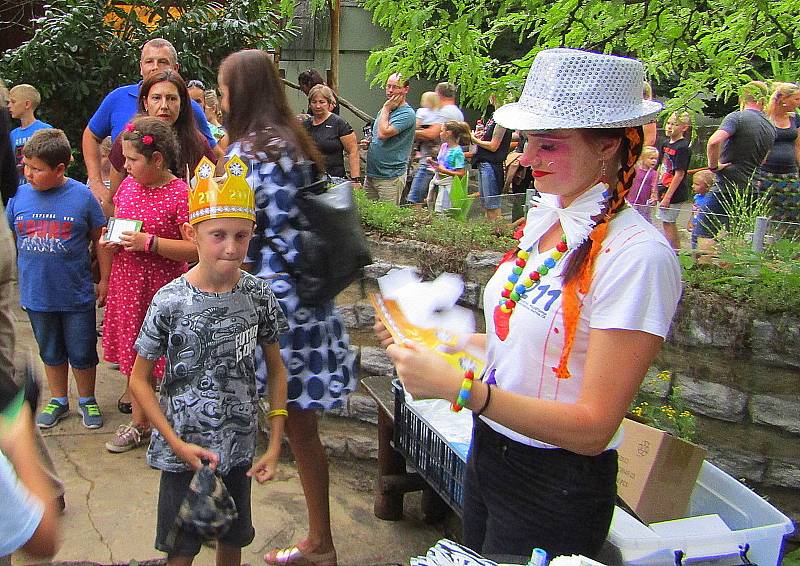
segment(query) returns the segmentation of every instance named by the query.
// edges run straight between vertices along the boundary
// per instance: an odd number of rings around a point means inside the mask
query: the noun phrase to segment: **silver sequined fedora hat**
[[[643,100],[644,67],[639,60],[566,48],[541,50],[536,56],[529,72],[523,92],[518,102],[507,104],[497,109],[494,114],[495,122],[508,129],[529,130],[542,130],[584,128],[604,128],[638,126],[652,121],[663,107],[659,102]]]

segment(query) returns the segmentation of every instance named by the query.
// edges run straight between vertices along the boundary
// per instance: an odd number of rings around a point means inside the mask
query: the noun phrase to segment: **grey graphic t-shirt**
[[[185,441],[204,447],[218,454],[220,458],[218,469],[224,475],[234,466],[250,465],[254,454],[257,423],[257,396],[254,351],[260,344],[277,342],[279,334],[288,330],[287,320],[267,282],[243,271],[240,281],[232,291],[220,294],[204,292],[194,287],[182,276],[167,284],[155,294],[134,347],[140,355],[152,361],[166,355],[166,369],[159,396],[160,406],[177,435]],[[178,458],[162,436],[154,429],[147,455],[148,463],[155,468],[171,472],[189,471],[189,466]]]

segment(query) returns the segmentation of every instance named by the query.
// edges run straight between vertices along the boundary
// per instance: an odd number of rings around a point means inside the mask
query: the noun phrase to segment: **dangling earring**
[[[600,176],[599,174],[600,179],[601,179],[605,178],[606,172],[606,163],[604,158],[601,158],[601,163]]]

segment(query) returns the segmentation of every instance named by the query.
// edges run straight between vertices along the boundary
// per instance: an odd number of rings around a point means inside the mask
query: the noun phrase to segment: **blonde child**
[[[236,157],[237,168],[229,167],[228,187],[219,188],[212,182],[199,181],[190,200],[190,222],[183,227],[190,242],[196,246],[200,261],[190,271],[164,286],[154,297],[135,345],[138,352],[131,377],[131,391],[155,429],[147,455],[149,465],[162,471],[158,501],[156,548],[168,553],[167,565],[190,565],[201,547],[202,539],[180,529],[172,542],[169,535],[195,472],[205,459],[219,473],[239,512],[231,527],[217,542],[217,564],[241,564],[241,548],[253,542],[254,534],[250,509],[251,477],[262,483],[271,479],[276,471],[287,412],[287,372],[280,356],[279,336],[288,330],[287,320],[268,282],[241,270],[253,232],[255,219],[254,195],[246,180],[246,166]],[[260,345],[267,367],[270,410],[267,415],[271,427],[269,445],[265,454],[253,465],[256,443],[258,396],[257,392],[255,351]],[[158,400],[149,383],[157,360],[166,354],[169,361]]]
[[[434,170],[434,177],[430,184],[427,198],[428,206],[432,206],[436,212],[442,212],[451,208],[450,197],[450,190],[453,176],[463,177],[466,172],[466,160],[461,145],[469,145],[471,129],[467,123],[455,120],[449,120],[443,124],[440,136],[442,142],[436,159],[428,157],[428,165]]]
[[[21,125],[10,132],[11,142],[18,168],[19,185],[26,183],[23,167],[23,147],[36,131],[47,128],[52,128],[51,125],[36,118],[35,113],[41,101],[40,92],[30,84],[19,84],[10,89],[9,94],[8,109],[12,118],[20,121]]]
[[[636,165],[636,173],[631,188],[630,192],[626,195],[626,199],[648,222],[652,222],[651,213],[651,206],[657,202],[657,198],[656,183],[658,179],[658,174],[655,168],[658,161],[659,154],[657,148],[650,146],[645,146]]]
[[[225,135],[225,129],[220,122],[222,115],[217,94],[214,90],[207,90],[205,93],[205,114],[213,136],[219,142]]]
[[[427,129],[436,124],[440,124],[441,120],[438,110],[441,106],[438,94],[432,91],[427,91],[422,94],[419,107],[416,112],[416,130]],[[435,148],[436,144],[432,142],[415,142],[414,158],[419,160],[419,167],[426,167],[427,157],[431,155]]]
[[[130,376],[136,354],[133,346],[152,298],[161,287],[187,270],[187,262],[197,260],[197,249],[193,243],[182,239],[180,228],[188,219],[188,191],[186,183],[172,174],[170,167],[176,159],[178,147],[174,132],[168,123],[154,117],[139,117],[127,125],[121,134],[125,168],[128,174],[113,197],[116,218],[142,221],[141,230],[123,232],[119,242],[102,240],[101,253],[114,254],[110,278],[100,282],[101,289],[107,288],[108,297],[104,322],[103,345],[105,360],[120,365],[120,371],[126,378]],[[118,402],[120,412],[133,414],[131,423],[120,426],[114,438],[105,444],[109,452],[124,452],[142,445],[150,434],[150,424],[137,404],[128,402],[127,389]],[[164,359],[154,365],[152,376],[159,380],[164,373]]]
[[[660,168],[659,172],[661,176],[658,187],[658,207],[656,213],[656,218],[661,221],[664,235],[675,250],[679,250],[680,244],[676,221],[680,210],[680,205],[688,200],[688,185],[686,177],[691,157],[691,151],[688,136],[691,125],[691,117],[687,111],[682,113],[673,113],[668,119],[665,125],[665,133],[668,138],[661,148]]]
[[[438,111],[441,105],[438,94],[432,91],[427,91],[422,94],[420,101],[420,107],[416,112],[416,129],[423,129],[439,122],[440,117]]]
[[[708,193],[716,181],[716,177],[713,172],[707,169],[703,169],[694,174],[692,180],[693,199],[691,216],[687,224],[687,228],[691,234],[691,245],[692,249],[697,249],[697,237],[694,233],[694,229],[696,222],[696,218],[700,211],[707,203]]]

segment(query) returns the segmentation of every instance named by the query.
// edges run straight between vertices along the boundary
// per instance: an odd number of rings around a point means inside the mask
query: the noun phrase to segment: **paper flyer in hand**
[[[403,315],[397,302],[392,299],[387,299],[378,293],[371,293],[370,298],[376,314],[387,329],[396,343],[401,343],[408,340],[419,343],[437,352],[454,367],[463,371],[472,369],[476,376],[480,376],[486,362],[474,354],[458,348],[458,336],[446,330],[437,328],[423,328],[410,323]]]
[[[109,217],[106,228],[105,239],[110,242],[118,243],[122,242],[120,238],[123,232],[140,232],[142,225],[142,221],[138,220],[121,218]]]

